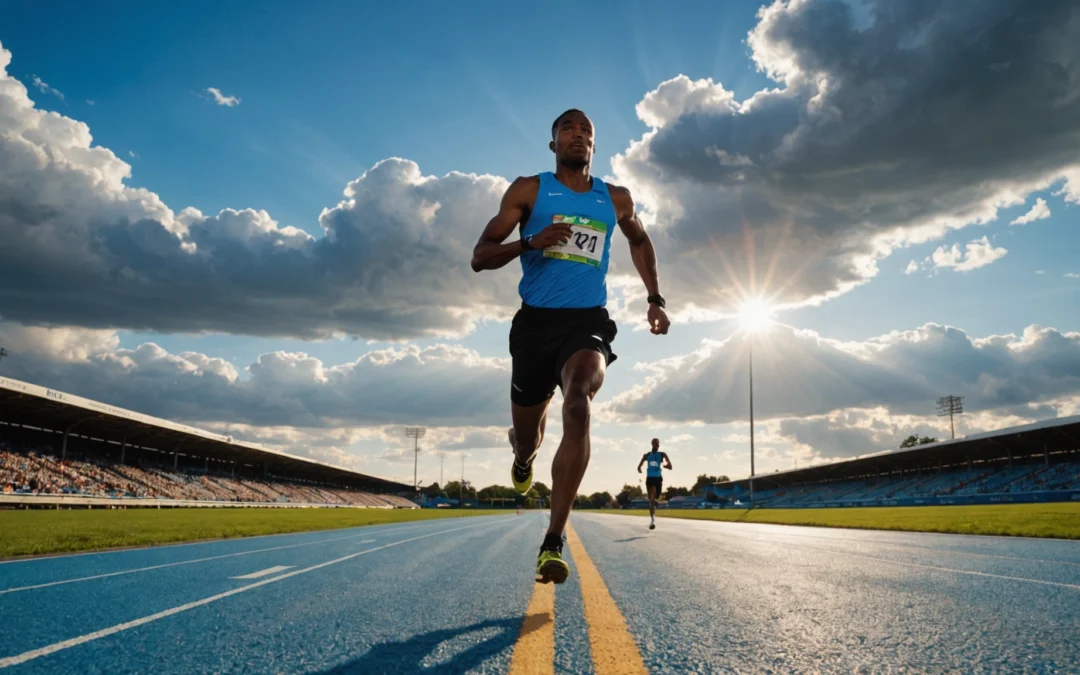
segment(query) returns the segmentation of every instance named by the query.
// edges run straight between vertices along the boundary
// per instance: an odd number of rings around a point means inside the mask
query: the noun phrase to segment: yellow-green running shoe
[[[559,549],[542,548],[538,557],[536,572],[537,573],[536,582],[545,584],[550,583],[561,584],[565,582],[569,575],[570,571],[568,564],[561,558],[561,543]]]
[[[511,477],[514,488],[523,495],[527,493],[532,486],[533,478],[532,461],[535,457],[535,453],[525,466],[521,466],[516,459],[513,463],[511,471]]]
[[[509,438],[512,446],[515,450],[514,459],[511,470],[511,477],[512,483],[515,489],[522,494],[527,494],[532,485],[533,479],[533,472],[532,468],[533,462],[537,454],[536,449],[524,464],[518,462],[516,452],[515,436],[512,427],[509,432]]]

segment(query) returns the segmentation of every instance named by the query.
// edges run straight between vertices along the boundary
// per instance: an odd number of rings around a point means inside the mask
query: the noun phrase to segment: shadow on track
[[[480,666],[487,660],[513,647],[520,634],[527,634],[542,627],[552,620],[549,614],[537,614],[523,617],[487,620],[458,628],[438,630],[418,635],[403,641],[382,643],[374,646],[361,657],[311,675],[353,675],[377,673],[412,674],[461,673]],[[466,634],[493,628],[498,629],[497,633],[478,642],[456,654],[448,661],[425,667],[423,663],[441,643]]]
[[[624,539],[616,540],[612,540],[616,543],[626,543],[642,539],[646,539],[649,537],[643,536],[634,536],[636,537],[631,537]]]

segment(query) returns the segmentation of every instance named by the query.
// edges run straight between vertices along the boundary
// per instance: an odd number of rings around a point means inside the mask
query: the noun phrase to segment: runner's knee
[[[563,415],[564,424],[568,430],[583,433],[587,430],[591,412],[591,403],[588,387],[575,387],[571,386],[564,392]]]

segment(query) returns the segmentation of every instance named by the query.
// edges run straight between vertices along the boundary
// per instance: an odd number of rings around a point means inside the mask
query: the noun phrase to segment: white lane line
[[[963,570],[920,563],[907,562],[860,553],[853,552],[849,550],[840,550],[806,545],[800,543],[788,545],[803,549],[862,558],[886,563],[931,570],[960,574],[1039,584],[1065,588],[1080,591],[1080,585],[1021,577],[968,570]]]
[[[255,579],[276,574],[295,567],[296,566],[275,566],[263,570],[240,576],[230,577],[230,579],[241,580]]]
[[[360,533],[346,536],[288,545],[245,551],[157,565],[89,576],[6,589],[0,589],[0,595],[17,592],[98,579],[183,565],[203,562],[257,553],[281,550],[306,546],[312,546],[365,536],[370,536],[370,533]],[[411,529],[434,522],[429,520],[406,524],[391,530],[384,529],[382,532],[396,533],[402,530]],[[376,539],[368,539],[358,542],[362,544],[375,543]]]
[[[329,561],[266,579],[199,600],[74,638],[49,645],[13,656],[0,658],[0,669],[6,668],[121,632],[205,605],[228,597],[349,560],[364,555],[421,539],[487,525],[491,521],[417,536],[351,554]],[[509,521],[501,520],[501,524]]]
[[[177,566],[197,563],[265,552],[275,551],[332,542],[361,537],[366,534],[356,534],[348,536],[326,539],[315,542],[307,542],[226,554],[190,560],[174,562],[83,577],[12,588],[0,590],[0,595],[17,592],[117,576]],[[366,540],[359,543],[369,543],[373,540]]]
[[[925,569],[969,575],[1040,584],[1071,589],[1080,591],[1080,585],[1021,577],[966,570],[962,570],[918,563],[907,562],[878,557],[846,550],[840,550],[806,545],[797,543],[792,546],[804,549],[858,557],[881,562]],[[750,540],[772,542],[781,545],[785,544],[772,540],[746,537],[738,537]],[[718,541],[713,543],[722,544]]]
[[[1024,562],[1060,565],[1080,566],[1080,562],[985,553],[927,546],[902,542],[890,542],[877,539],[843,538],[831,536],[823,537],[813,534],[798,534],[791,532],[785,532],[774,536],[764,537],[735,533],[730,535],[743,540],[773,543],[779,546],[787,545],[778,539],[786,537],[798,542],[809,541],[816,543],[855,544],[870,544],[908,549],[918,549],[946,555],[959,555],[1019,561]],[[988,539],[992,535],[955,535],[945,533],[894,531],[898,534],[949,534],[953,536],[974,536]],[[1002,539],[1032,539],[1040,541],[1064,541],[1080,546],[1080,542],[1069,540],[1011,537],[1002,537]],[[694,522],[710,522],[727,523],[727,521],[707,521],[703,519]],[[847,554],[848,550],[830,550],[834,552]],[[801,527],[799,526],[778,526],[782,527]],[[684,522],[694,520],[685,518]],[[729,532],[725,531],[725,536],[729,536]]]
[[[1004,575],[967,570],[962,570],[918,563],[913,563],[887,559],[856,553],[849,552],[845,554],[887,563],[946,572],[1015,581],[1033,583],[1065,588],[1080,591],[1080,585]]]

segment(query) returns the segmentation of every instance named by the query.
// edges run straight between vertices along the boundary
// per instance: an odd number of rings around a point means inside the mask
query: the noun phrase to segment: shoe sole
[[[564,583],[567,579],[569,575],[569,567],[564,562],[552,561],[548,561],[541,566],[537,572],[536,582],[543,584],[551,583],[560,584]]]
[[[649,528],[650,530],[654,530],[655,528],[655,524],[650,524]]]
[[[524,490],[519,486],[513,475],[513,465],[511,471],[511,481],[514,487],[520,494],[524,495],[528,493],[532,486],[533,481],[531,474],[528,481],[525,485]]]

